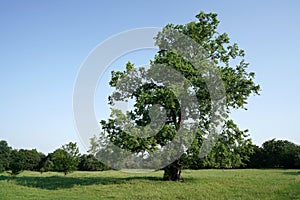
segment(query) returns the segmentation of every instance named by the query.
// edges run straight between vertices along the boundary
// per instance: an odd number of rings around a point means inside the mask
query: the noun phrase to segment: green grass
[[[50,172],[41,174],[36,172],[23,172],[17,177],[13,179],[7,173],[0,174],[0,200],[10,199],[14,200],[21,199],[64,199],[62,200],[75,199],[244,199],[300,199],[300,175],[299,170],[248,170],[200,170],[196,171],[190,170],[184,170],[182,174],[185,179],[185,182],[168,182],[160,180],[164,172],[160,171],[151,173],[141,174],[132,174],[116,171],[94,172],[75,172],[66,176],[61,173]]]

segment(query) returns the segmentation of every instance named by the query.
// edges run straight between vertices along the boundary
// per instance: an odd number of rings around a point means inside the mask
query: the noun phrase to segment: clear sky
[[[145,27],[162,27],[168,23],[183,24],[195,19],[194,17],[199,11],[214,12],[218,13],[220,22],[219,32],[227,32],[232,42],[238,43],[246,52],[246,58],[250,65],[249,70],[256,72],[256,82],[260,84],[262,88],[261,96],[250,98],[248,111],[235,111],[232,116],[241,128],[248,128],[254,143],[260,145],[265,141],[273,138],[286,139],[300,144],[300,129],[298,124],[300,107],[300,68],[299,64],[300,50],[300,1],[294,0],[281,1],[273,0],[253,0],[249,1],[231,0],[222,1],[216,0],[197,1],[193,0],[181,1],[162,0],[142,1],[138,0],[118,1],[73,1],[69,0],[37,1],[28,0],[22,1],[11,0],[0,2],[0,140],[6,140],[13,148],[35,148],[45,153],[50,152],[64,144],[73,141],[78,143],[82,151],[84,151],[74,125],[72,106],[72,98],[75,79],[81,65],[91,51],[102,41],[115,34],[129,29]],[[101,119],[101,110],[96,111]]]

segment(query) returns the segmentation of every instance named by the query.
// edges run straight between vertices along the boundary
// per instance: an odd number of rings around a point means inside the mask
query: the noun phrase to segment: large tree
[[[243,156],[243,144],[247,144],[246,132],[239,130],[235,123],[228,117],[232,109],[246,109],[247,99],[251,94],[259,94],[260,88],[254,81],[255,73],[247,71],[248,63],[244,61],[245,52],[235,44],[231,44],[227,33],[217,33],[218,23],[217,14],[200,12],[196,17],[197,20],[183,25],[168,24],[155,38],[159,50],[149,68],[137,68],[131,63],[127,63],[125,71],[113,71],[110,86],[115,88],[115,92],[109,97],[110,104],[114,106],[114,102],[133,100],[132,110],[124,113],[117,109],[112,109],[111,118],[107,120],[102,120],[101,123],[104,133],[101,137],[98,155],[113,159],[116,155],[126,161],[122,164],[111,166],[116,168],[129,167],[152,168],[148,164],[156,163],[165,169],[164,180],[182,180],[181,173],[181,155],[196,156],[206,156],[217,142],[217,151],[226,150],[226,154],[214,158],[214,163],[229,156],[233,159],[220,165],[227,167],[232,163],[236,165],[242,164],[243,159],[231,154]],[[128,152],[135,156],[128,157]],[[217,129],[221,125],[222,129]]]

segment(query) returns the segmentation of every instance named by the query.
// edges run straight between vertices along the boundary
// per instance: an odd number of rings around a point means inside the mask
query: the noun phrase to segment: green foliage
[[[217,30],[219,22],[215,13],[208,13],[200,12],[196,17],[197,20],[183,25],[177,25],[169,24],[156,36],[156,43],[159,48],[158,52],[151,64],[149,70],[142,68],[136,69],[132,63],[128,63],[124,72],[113,70],[110,85],[118,91],[114,93],[109,97],[110,104],[114,104],[115,101],[123,101],[127,99],[135,100],[134,109],[125,115],[115,110],[112,111],[110,120],[101,120],[102,128],[108,137],[110,142],[119,147],[130,151],[134,153],[154,152],[159,148],[168,144],[176,135],[184,118],[189,118],[194,111],[186,112],[186,116],[182,116],[182,108],[175,94],[167,88],[156,84],[150,79],[137,89],[130,88],[131,85],[136,85],[141,84],[145,74],[156,75],[163,71],[167,71],[169,66],[181,74],[192,84],[198,100],[198,104],[197,108],[200,112],[198,130],[194,141],[191,146],[186,152],[188,156],[194,157],[198,155],[200,148],[209,132],[209,124],[211,123],[212,101],[204,75],[200,74],[194,64],[207,62],[213,63],[210,67],[219,72],[225,88],[226,94],[225,112],[227,119],[226,127],[212,152],[203,161],[203,166],[210,166],[220,168],[230,168],[244,166],[250,155],[252,150],[251,145],[251,141],[245,131],[241,131],[228,117],[232,109],[246,109],[247,100],[250,95],[255,94],[259,94],[260,88],[254,81],[255,72],[247,72],[248,64],[244,59],[245,53],[236,43],[230,43],[230,39],[226,33],[219,34]],[[147,137],[135,137],[124,132],[124,122],[128,121],[142,127],[151,124],[150,111],[153,105],[161,105],[167,114],[164,126],[156,135]],[[199,53],[196,47],[190,46],[189,49],[176,49],[177,53],[173,51],[168,50],[182,45],[182,40],[176,38],[171,30],[185,35],[197,42],[206,52],[201,56],[205,56],[204,60],[194,58],[195,63],[191,63],[188,58]],[[188,90],[186,86],[178,84],[175,89],[178,91]],[[203,66],[210,70],[204,63]],[[164,79],[169,75],[166,73]]]
[[[296,155],[295,156],[295,160],[294,158],[295,163],[293,164],[295,164],[295,168],[300,168],[300,150],[299,148]]]
[[[71,142],[54,151],[52,155],[51,156],[51,160],[53,163],[53,170],[55,171],[62,172],[66,175],[71,172],[75,171],[77,168],[77,164],[78,166],[80,156],[78,147],[77,147],[76,143],[73,143]]]
[[[39,163],[42,161],[40,160],[46,156],[44,154],[39,152],[35,149],[30,150],[22,149],[18,151],[20,152],[19,153],[24,155],[25,159],[24,170],[29,170],[33,171],[34,170],[38,170],[39,166]]]
[[[11,151],[12,148],[8,146],[7,142],[3,140],[1,140],[0,143],[0,173],[6,170],[7,168],[8,170],[9,163],[9,159]]]
[[[85,154],[80,157],[80,161],[78,165],[78,170],[83,171],[101,171],[109,169],[97,159],[96,159],[94,155],[88,154],[90,155],[85,155]]]
[[[300,168],[300,146],[285,140],[274,140],[267,141],[260,147],[253,145],[248,137],[247,131],[240,131],[233,121],[228,121],[225,129],[214,148],[206,157],[202,158],[195,154],[191,153],[191,149],[184,153],[179,160],[175,162],[174,166],[167,167],[175,171],[175,167],[189,169],[218,168],[224,169],[227,168]],[[57,171],[67,173],[75,170],[90,171],[100,171],[109,169],[106,165],[102,164],[93,154],[97,153],[100,158],[109,154],[107,151],[98,151],[100,142],[95,137],[91,139],[92,147],[89,155],[80,155],[75,143],[66,145],[52,153],[50,153],[46,156],[35,149],[29,150],[12,150],[4,140],[0,142],[1,148],[0,150],[1,162],[6,164],[5,170],[10,170],[10,174],[15,177],[24,170],[34,170],[42,172]],[[136,157],[135,159],[127,161],[135,169],[142,166],[138,165],[139,157]],[[74,155],[76,162],[73,162],[69,155]],[[151,166],[145,165],[142,167],[151,169]],[[168,174],[171,179],[175,174]],[[156,162],[161,162],[159,157]]]
[[[277,140],[273,139],[268,141],[264,142],[261,148],[256,147],[255,149],[255,153],[251,158],[250,166],[252,167],[261,168],[299,168],[300,166],[299,157],[300,159],[300,146],[286,140]]]
[[[54,170],[54,165],[52,159],[52,157],[53,153],[49,153],[47,156],[42,158],[39,164],[38,169],[41,173],[50,171]]]
[[[10,154],[9,168],[11,176],[15,177],[16,176],[21,173],[24,169],[24,168],[26,162],[26,158],[23,153],[17,150],[12,150]]]
[[[249,161],[250,157],[253,153],[253,146],[246,129],[246,131],[242,131],[238,129],[237,125],[231,120],[226,122],[226,127],[219,140],[216,144],[212,150],[203,160],[203,167],[208,168],[223,168],[221,169],[230,168],[235,168],[246,167],[246,165]]]

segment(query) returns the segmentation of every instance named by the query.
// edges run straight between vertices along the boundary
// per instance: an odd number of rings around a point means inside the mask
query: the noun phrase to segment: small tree
[[[55,171],[62,172],[66,175],[71,172],[75,171],[77,168],[80,158],[79,150],[76,143],[73,143],[71,142],[54,151],[52,155],[53,169]]]
[[[80,161],[78,165],[78,170],[83,171],[102,171],[108,169],[108,167],[106,166],[97,159],[96,158],[95,156],[90,154],[88,155],[85,154],[80,157]]]
[[[26,158],[23,153],[21,153],[17,150],[12,150],[10,155],[9,168],[11,171],[10,173],[12,177],[14,177],[21,173],[24,169],[25,164],[26,162]]]
[[[44,154],[39,152],[35,149],[29,150],[25,149],[21,149],[20,151],[19,149],[19,153],[23,154],[25,158],[25,163],[24,170],[29,170],[31,171],[38,170],[39,166],[39,163],[42,161],[40,160],[46,156]]]
[[[38,169],[41,173],[46,172],[53,170],[54,165],[52,159],[52,157],[53,153],[49,153],[47,156],[42,158],[38,166]]]

